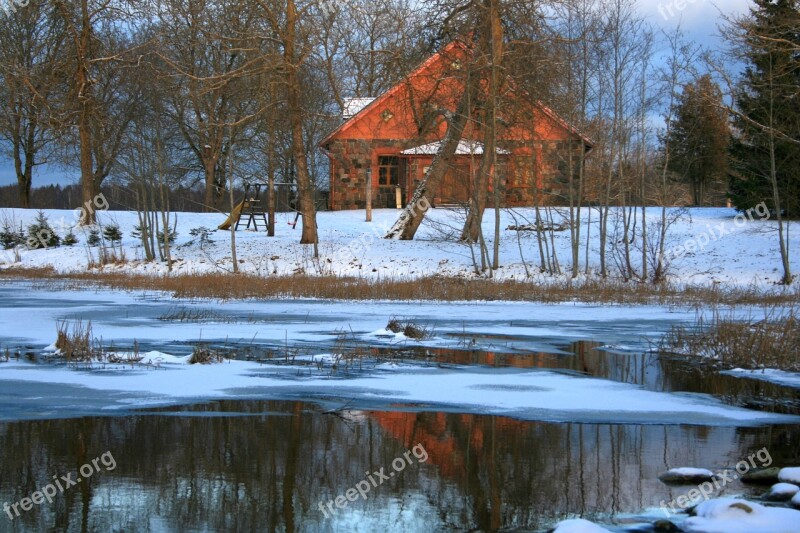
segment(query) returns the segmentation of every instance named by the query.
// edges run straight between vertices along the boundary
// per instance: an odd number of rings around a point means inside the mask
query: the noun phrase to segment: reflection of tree
[[[56,474],[66,474],[110,450],[118,464],[114,472],[103,472],[17,519],[20,530],[123,530],[300,531],[345,529],[335,519],[352,520],[352,513],[395,529],[437,530],[452,527],[485,530],[508,528],[542,529],[565,515],[636,511],[674,496],[656,478],[667,467],[697,465],[715,469],[730,465],[767,444],[773,456],[791,457],[800,429],[750,429],[531,423],[502,417],[439,413],[349,412],[342,418],[323,415],[302,403],[245,401],[207,403],[167,417],[157,412],[136,416],[5,423],[0,424],[0,501],[14,502],[42,487]],[[429,454],[428,464],[414,462],[391,480],[372,490],[367,501],[356,501],[328,521],[317,508],[318,502],[332,499],[383,466],[390,472],[392,461],[420,442]]]

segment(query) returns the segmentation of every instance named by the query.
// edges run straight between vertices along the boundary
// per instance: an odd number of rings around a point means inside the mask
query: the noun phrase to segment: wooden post
[[[370,166],[366,172],[366,222],[372,222],[372,170]]]

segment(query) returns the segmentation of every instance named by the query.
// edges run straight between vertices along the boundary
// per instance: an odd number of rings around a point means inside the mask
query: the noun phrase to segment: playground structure
[[[270,222],[267,217],[269,204],[271,199],[271,191],[267,183],[244,183],[244,195],[242,201],[238,203],[225,221],[217,228],[221,230],[229,230],[232,224],[237,232],[242,221],[242,216],[245,216],[247,221],[245,229],[250,231],[251,225],[254,231],[260,231],[259,225],[263,224],[265,230],[274,232],[274,228],[270,228]],[[276,210],[295,212],[294,222],[289,222],[290,226],[295,227],[301,213],[292,208],[289,200],[292,183],[275,183]]]

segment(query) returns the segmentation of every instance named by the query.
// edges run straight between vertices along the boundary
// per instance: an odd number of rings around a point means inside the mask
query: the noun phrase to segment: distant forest
[[[50,185],[32,188],[30,193],[31,205],[39,209],[74,209],[81,204],[81,187],[77,184],[64,186],[58,185]],[[201,189],[178,186],[169,190],[169,202],[174,211],[189,212],[202,212],[206,210],[203,202],[204,196]],[[101,192],[106,199],[111,210],[136,210],[136,200],[130,191],[120,186],[111,184],[101,186]],[[0,208],[16,208],[21,207],[17,185],[0,186]],[[241,195],[241,191],[237,191],[237,197]]]

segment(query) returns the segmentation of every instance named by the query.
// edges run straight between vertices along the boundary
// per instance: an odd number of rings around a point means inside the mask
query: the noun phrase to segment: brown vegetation
[[[57,323],[57,339],[55,345],[61,356],[65,359],[67,363],[90,362],[97,356],[98,352],[95,347],[94,342],[91,322],[84,324],[81,320],[71,324],[69,321],[64,320]]]
[[[83,272],[60,274],[50,268],[36,269],[8,269],[0,271],[0,278],[18,278],[85,287],[88,282],[118,290],[159,290],[180,298],[210,298],[224,300],[255,298],[311,298],[349,300],[441,301],[523,301],[548,303],[575,302],[606,304],[657,304],[668,305],[717,304],[766,305],[793,303],[799,299],[798,289],[781,287],[769,292],[755,288],[690,287],[684,288],[667,284],[658,285],[597,279],[563,280],[540,285],[526,280],[501,280],[439,277],[435,276],[417,279],[372,279],[345,277],[286,276],[265,278],[251,275],[216,273],[158,276],[113,272]]]
[[[703,357],[709,363],[726,369],[735,368],[755,369],[768,368],[777,368],[790,371],[800,371],[800,318],[797,307],[791,307],[787,310],[776,307],[766,309],[763,318],[756,320],[751,318],[744,320],[716,311],[709,318],[699,315],[695,325],[675,327],[660,341],[660,352]]]

